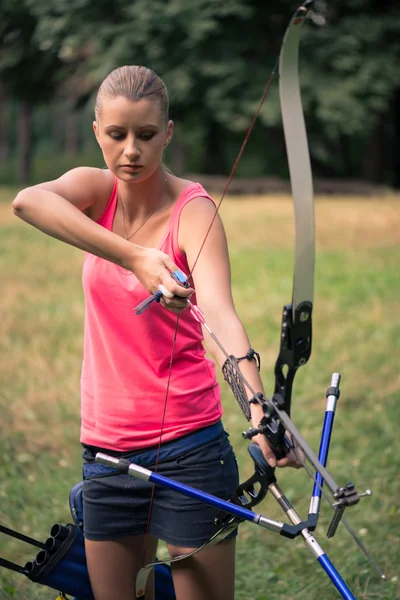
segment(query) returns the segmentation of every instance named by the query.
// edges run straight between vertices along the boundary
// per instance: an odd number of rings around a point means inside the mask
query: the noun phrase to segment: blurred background
[[[125,64],[142,64],[155,70],[167,84],[176,134],[165,159],[177,175],[201,181],[218,200],[278,57],[284,31],[299,3],[283,0],[0,0],[0,523],[44,542],[53,523],[72,522],[67,497],[72,486],[81,479],[80,414],[79,384],[82,355],[84,311],[81,284],[83,253],[26,225],[12,214],[11,203],[21,186],[56,178],[73,166],[105,166],[92,131],[94,99],[99,84],[112,69]],[[316,0],[316,21],[327,20],[323,28],[311,20],[303,26],[300,54],[300,80],[314,176],[317,255],[312,357],[298,373],[293,391],[292,418],[314,450],[318,449],[327,389],[333,371],[343,375],[328,467],[338,482],[354,481],[360,491],[370,488],[374,495],[347,512],[349,522],[388,576],[385,584],[341,526],[332,541],[324,537],[332,514],[325,504],[316,536],[359,600],[400,600],[400,462],[398,454],[400,413],[400,162],[398,144],[400,131],[400,3],[387,0]],[[294,233],[293,211],[276,76],[221,209],[229,244],[235,305],[253,344],[263,359],[261,372],[267,395],[274,391],[273,367],[278,353],[282,305],[291,301]],[[337,600],[338,594],[300,540],[289,541],[249,524],[242,524],[237,546],[236,600]],[[225,423],[237,456],[243,482],[254,469],[241,434],[248,425],[221,376]],[[57,592],[32,583],[20,574],[0,568],[0,600],[54,600]],[[303,518],[307,513],[312,484],[305,472],[287,469],[276,472],[280,485]],[[0,556],[24,565],[36,553],[24,543],[1,535]],[[268,495],[260,510],[269,518],[284,519],[281,511]],[[162,543],[157,555],[167,556]]]
[[[176,123],[176,134],[168,156],[169,166],[178,172],[220,176],[228,174],[277,58],[283,33],[298,3],[293,1],[263,2],[256,0],[117,0],[111,2],[107,0],[0,0],[0,183],[19,185],[54,178],[70,167],[81,165],[102,166],[102,159],[92,133],[94,95],[99,84],[113,68],[126,64],[142,64],[156,71],[166,83],[170,93],[171,117]],[[316,191],[332,191],[333,180],[354,180],[345,188],[353,191],[357,181],[396,188],[400,186],[400,159],[396,144],[400,134],[400,9],[398,3],[388,0],[317,0],[315,9],[325,15],[327,26],[321,27],[311,24],[304,28],[300,57],[302,94],[315,178],[327,180]],[[288,177],[278,97],[278,88],[276,84],[271,90],[238,171],[238,177]],[[262,192],[280,186],[276,181],[258,183]]]

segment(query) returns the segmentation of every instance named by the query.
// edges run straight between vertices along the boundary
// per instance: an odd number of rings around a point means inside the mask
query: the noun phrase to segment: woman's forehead
[[[163,118],[158,101],[145,98],[135,101],[130,100],[122,96],[112,99],[108,98],[104,98],[102,103],[100,119],[104,126],[115,125],[126,126],[134,126],[138,127],[151,124],[159,126],[163,122]]]

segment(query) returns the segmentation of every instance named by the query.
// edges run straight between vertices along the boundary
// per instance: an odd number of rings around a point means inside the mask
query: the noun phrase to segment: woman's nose
[[[134,137],[130,137],[132,138],[127,138],[127,143],[125,147],[124,152],[125,156],[131,160],[135,159],[140,155],[140,151],[137,145],[136,140]]]

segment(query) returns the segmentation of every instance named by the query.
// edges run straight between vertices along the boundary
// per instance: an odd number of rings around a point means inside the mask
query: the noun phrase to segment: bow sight
[[[301,522],[302,527],[312,531],[316,528],[318,521],[321,495],[324,480],[335,501],[332,505],[335,511],[332,521],[328,529],[327,537],[333,537],[346,507],[357,504],[362,497],[371,495],[371,491],[367,490],[359,495],[354,484],[349,482],[343,486],[339,486],[326,469],[329,448],[336,406],[340,394],[339,385],[341,376],[337,373],[333,373],[329,388],[326,393],[327,401],[324,423],[322,433],[318,458],[301,435],[283,408],[283,399],[281,395],[274,395],[271,400],[266,400],[262,394],[257,394],[257,401],[253,397],[252,402],[261,403],[264,413],[258,428],[250,428],[242,434],[245,439],[250,439],[260,434],[265,435],[277,458],[283,458],[291,449],[295,452],[299,461],[305,466],[305,461],[297,451],[299,446],[306,457],[316,470],[315,482],[310,504],[308,519]],[[238,488],[235,500],[249,507],[253,507],[265,497],[270,485],[276,483],[274,468],[267,464],[258,445],[253,443],[249,447],[249,452],[255,464],[256,470],[255,474]],[[286,507],[289,503],[280,489],[279,497],[283,499]],[[292,440],[286,436],[285,431],[291,432]],[[253,484],[257,484],[257,490]],[[247,500],[246,496],[252,500]]]
[[[340,395],[340,374],[334,373],[326,393],[327,403],[324,426],[322,432],[319,456],[317,457],[289,417],[293,382],[298,368],[307,362],[311,354],[312,328],[312,302],[302,302],[293,312],[291,305],[284,305],[282,316],[280,351],[275,366],[275,390],[271,400],[266,399],[259,393],[252,397],[251,402],[261,404],[264,414],[257,428],[250,428],[242,434],[245,439],[250,439],[260,434],[265,435],[277,458],[283,458],[291,449],[296,451],[296,446],[300,447],[305,456],[313,466],[317,473],[308,519],[304,524],[308,529],[314,530],[318,521],[319,505],[315,499],[321,497],[323,481],[333,495],[335,513],[328,530],[328,537],[333,537],[346,507],[359,503],[360,497],[372,495],[369,489],[360,495],[351,481],[340,487],[326,469],[326,467],[336,405]],[[250,452],[257,468],[257,454]],[[296,452],[298,459],[304,464],[300,454]],[[286,431],[291,434],[292,440],[286,437]]]

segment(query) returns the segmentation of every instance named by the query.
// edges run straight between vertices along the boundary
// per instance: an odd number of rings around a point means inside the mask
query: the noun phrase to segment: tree
[[[19,105],[18,118],[19,178],[24,184],[29,178],[32,153],[32,110],[35,105],[50,100],[62,78],[62,63],[56,50],[42,46],[35,36],[38,20],[23,0],[16,3],[12,0],[2,0],[0,7],[0,76],[4,91],[8,96],[18,100]]]
[[[363,178],[395,184],[395,172],[384,167],[391,162],[387,149],[392,148],[390,122],[394,127],[393,105],[400,92],[400,9],[390,1],[362,0],[332,0],[329,5],[327,26],[317,30],[303,41],[304,56],[308,63],[303,77],[306,106],[313,115],[311,130],[315,159],[318,165],[328,175],[335,174],[344,177],[349,177],[356,172]]]
[[[226,173],[230,168],[234,147],[238,149],[255,111],[267,79],[276,61],[285,27],[298,2],[287,0],[272,4],[257,0],[118,0],[111,3],[107,0],[25,0],[36,20],[34,44],[46,49],[74,74],[71,86],[75,106],[89,101],[103,78],[114,68],[123,64],[145,64],[161,75],[170,92],[172,118],[180,123],[179,155],[210,172]],[[399,125],[394,107],[398,106],[400,71],[400,11],[386,0],[330,0],[327,12],[327,26],[321,28],[311,25],[304,28],[301,51],[301,73],[302,95],[316,175],[350,177],[361,176],[394,183],[393,161],[388,150],[394,147],[392,130]],[[251,160],[247,162],[248,174],[287,173],[277,86],[271,90],[260,114],[260,122],[250,141]],[[325,2],[316,0],[317,7]]]

